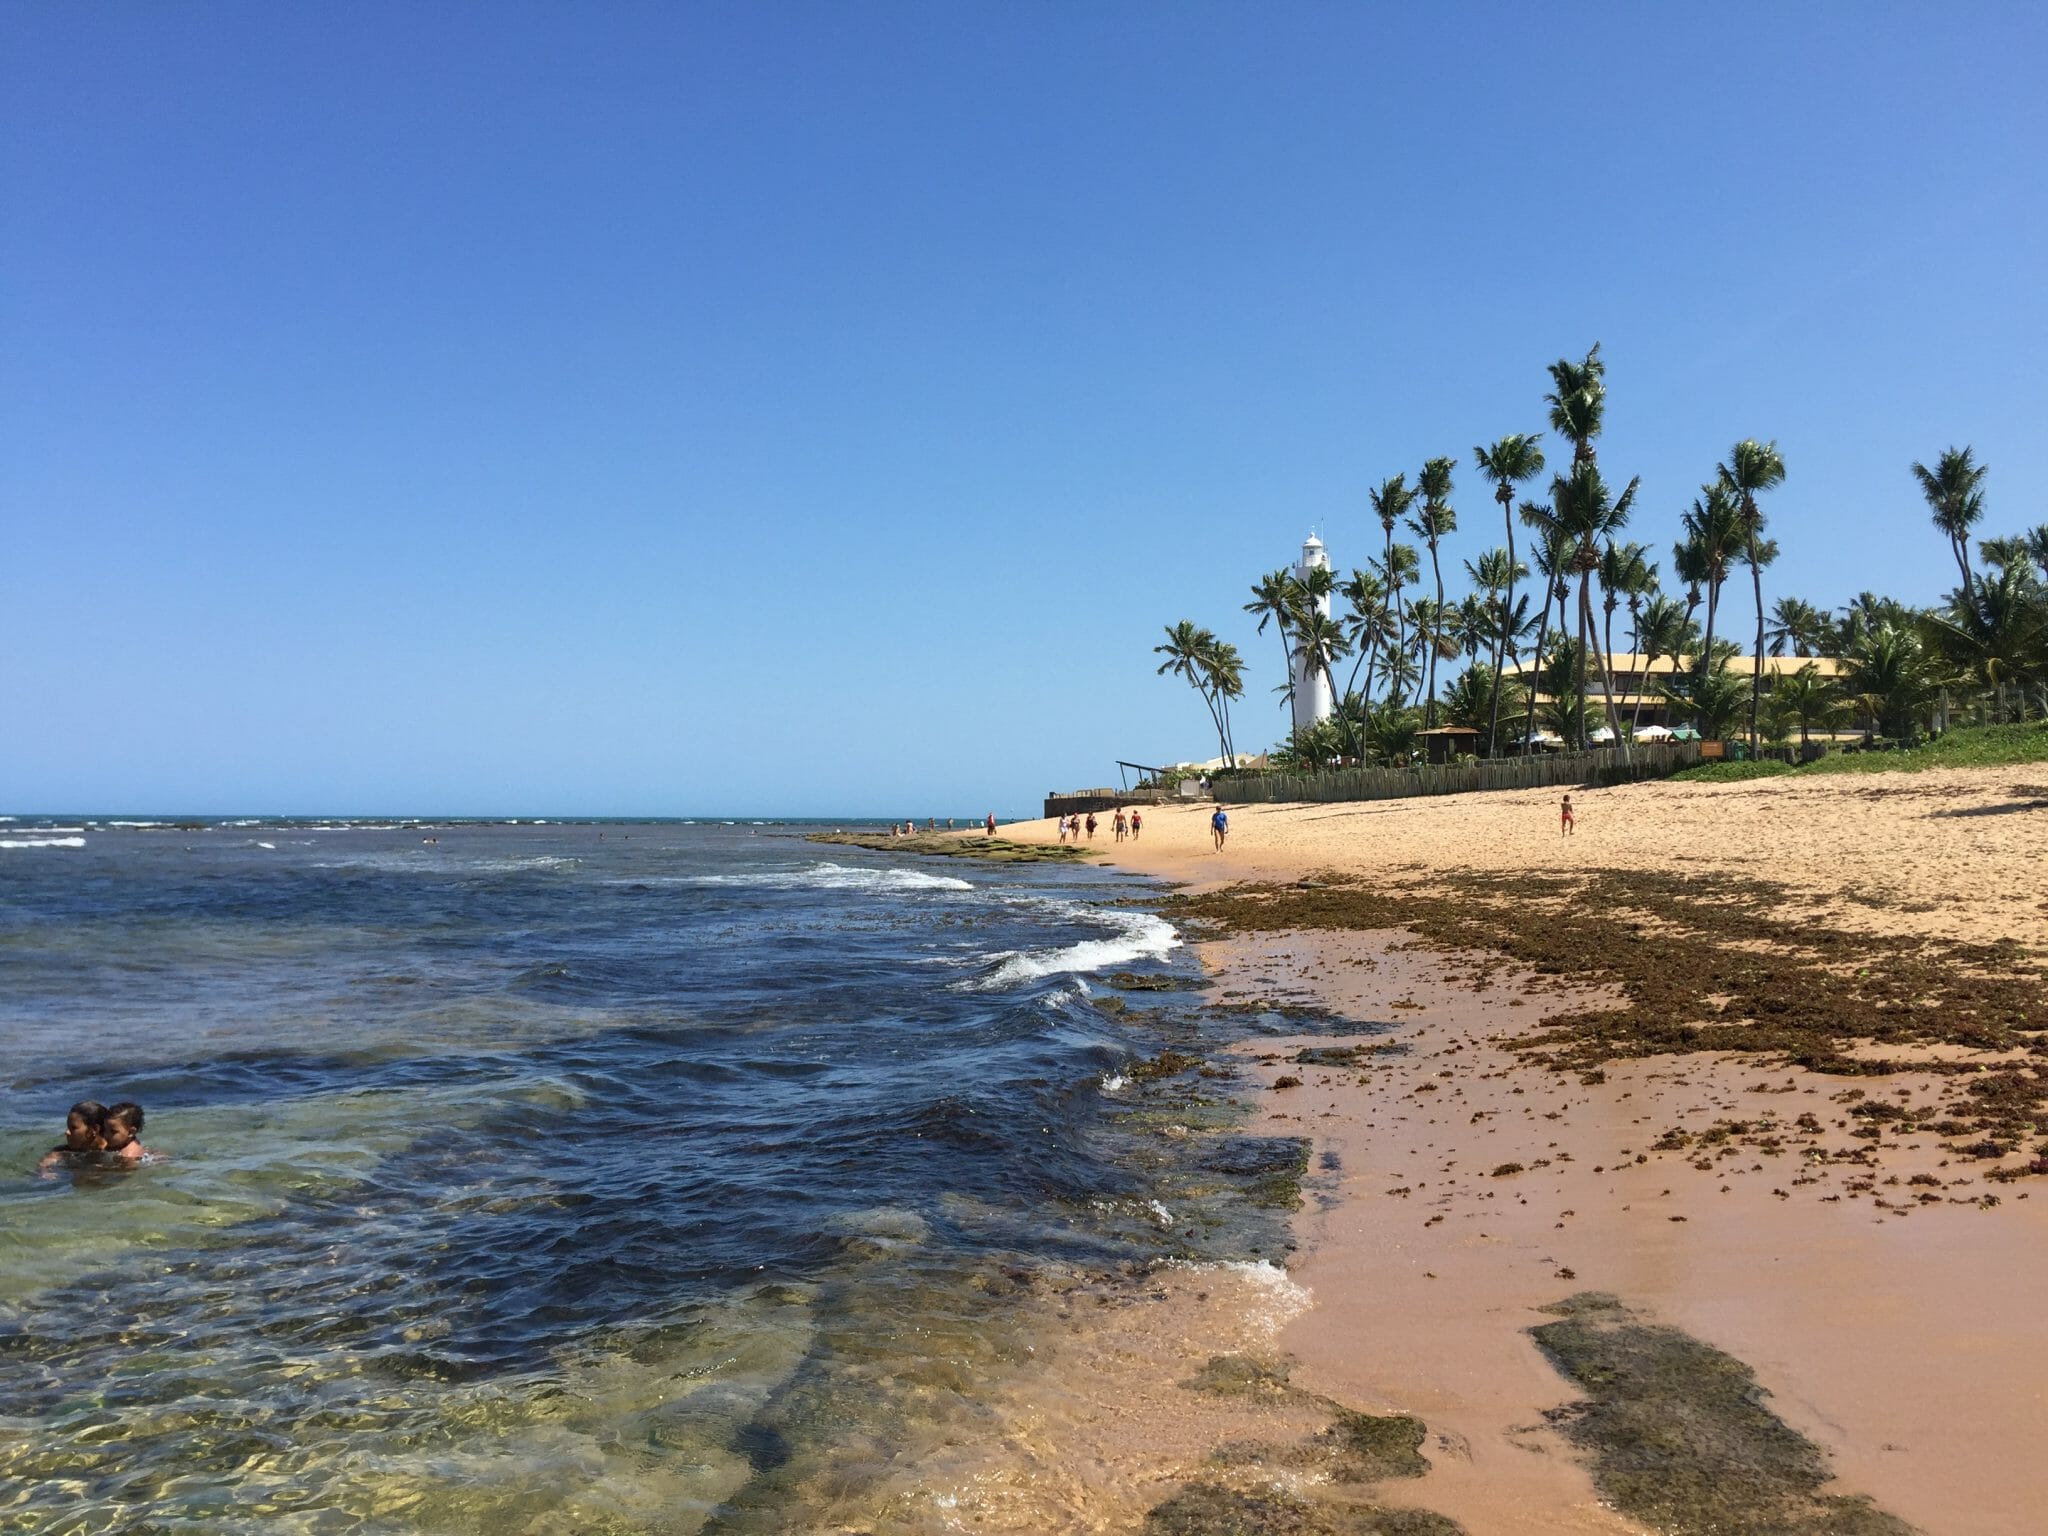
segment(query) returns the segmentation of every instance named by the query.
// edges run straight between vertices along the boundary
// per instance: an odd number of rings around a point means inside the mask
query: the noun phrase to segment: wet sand
[[[1557,981],[1419,947],[1405,932],[1244,933],[1202,945],[1220,999],[1279,998],[1395,1023],[1406,1051],[1327,1066],[1295,1063],[1296,1050],[1358,1041],[1254,1041],[1260,1122],[1277,1134],[1310,1135],[1325,1164],[1296,1221],[1301,1250],[1288,1269],[1313,1300],[1276,1338],[1299,1387],[1364,1410],[1414,1412],[1431,1426],[1430,1473],[1374,1496],[1443,1511],[1475,1533],[1640,1530],[1603,1503],[1580,1459],[1545,1417],[1578,1395],[1530,1340],[1547,1307],[1581,1291],[1603,1291],[1748,1363],[1778,1416],[1829,1454],[1838,1492],[1860,1494],[1931,1534],[2014,1536],[2043,1529],[2048,1472],[2048,1179],[1987,1180],[1990,1163],[1958,1159],[1933,1132],[1855,1113],[1879,1097],[1932,1111],[1966,1079],[1931,1071],[1844,1078],[1727,1052],[1642,1057],[1582,1075],[1552,1071],[1505,1045],[1563,1006],[1585,1007]],[[1810,914],[1848,932],[2018,943],[2025,957],[2048,952],[2048,893],[2038,873],[2048,812],[2023,807],[2028,769],[1991,769],[1822,781],[1637,786],[1576,794],[1577,836],[1558,838],[1554,796],[1516,793],[1344,806],[1232,807],[1229,848],[1210,850],[1206,806],[1148,811],[1141,843],[1096,842],[1111,862],[1202,889],[1332,874],[1393,889],[1425,889],[1433,871],[1676,870],[1795,884]],[[1951,1063],[1965,1050],[1888,1045],[1893,1062]],[[1013,841],[1051,840],[1050,822],[1005,827]],[[1117,1435],[1143,1440],[1142,1416],[1117,1423]]]

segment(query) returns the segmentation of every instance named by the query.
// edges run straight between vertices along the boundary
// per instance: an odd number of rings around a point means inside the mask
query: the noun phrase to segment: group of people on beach
[[[38,1163],[38,1172],[51,1173],[60,1169],[117,1168],[132,1166],[152,1156],[139,1140],[144,1122],[144,1111],[138,1103],[124,1100],[109,1107],[88,1099],[73,1105],[67,1115],[63,1142],[49,1150]]]
[[[1092,811],[1084,815],[1077,813],[1061,816],[1058,820],[1058,841],[1065,844],[1071,837],[1076,844],[1086,837],[1091,842],[1099,826],[1098,818]],[[1142,827],[1142,814],[1135,806],[1127,814],[1124,808],[1117,807],[1112,822],[1114,841],[1119,843],[1139,837]]]

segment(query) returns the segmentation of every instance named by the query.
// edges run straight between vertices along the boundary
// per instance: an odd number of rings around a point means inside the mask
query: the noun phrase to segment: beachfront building
[[[1683,726],[1687,715],[1682,707],[1674,711],[1656,691],[1656,685],[1692,668],[1691,656],[1649,658],[1637,653],[1615,652],[1611,657],[1616,707],[1625,727],[1633,723],[1641,728]],[[1778,677],[1795,674],[1803,667],[1812,666],[1820,677],[1834,681],[1842,675],[1845,666],[1839,659],[1823,657],[1767,656],[1763,660],[1763,683],[1767,691]],[[1598,668],[1589,661],[1587,675],[1589,723],[1605,727],[1605,705],[1603,681]],[[1736,655],[1727,662],[1727,671],[1747,681],[1755,666],[1753,655]],[[1504,672],[1509,679],[1520,678],[1531,667],[1509,663]],[[1538,706],[1551,700],[1549,693],[1538,693]],[[1746,704],[1742,716],[1745,731],[1748,717]]]
[[[1328,676],[1319,669],[1310,668],[1297,651],[1293,664],[1292,688],[1293,726],[1299,732],[1331,717],[1335,710]],[[1296,581],[1307,582],[1313,570],[1329,571],[1330,563],[1324,546],[1312,531],[1302,546],[1300,558],[1292,573]],[[1332,614],[1331,599],[1327,592],[1314,601],[1314,606],[1327,620]]]

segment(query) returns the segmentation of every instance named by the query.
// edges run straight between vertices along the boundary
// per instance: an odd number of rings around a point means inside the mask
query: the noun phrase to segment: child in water
[[[129,1164],[138,1163],[150,1154],[138,1139],[143,1126],[144,1113],[140,1105],[131,1101],[123,1101],[107,1108],[102,1121],[103,1149],[109,1157]]]
[[[79,1161],[105,1148],[103,1125],[106,1108],[96,1101],[81,1101],[71,1107],[67,1115],[64,1142],[53,1148],[41,1158],[37,1166],[39,1172],[49,1172],[68,1161]]]

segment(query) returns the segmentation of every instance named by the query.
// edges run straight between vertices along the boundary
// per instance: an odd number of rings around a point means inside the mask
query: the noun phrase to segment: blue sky
[[[1280,736],[1278,647],[1239,612],[1250,582],[1318,528],[1342,568],[1378,546],[1366,488],[1439,452],[1459,455],[1457,559],[1499,542],[1495,508],[1467,464],[1472,444],[1543,425],[1544,364],[1601,340],[1611,371],[1604,469],[1644,480],[1634,533],[1668,556],[1680,509],[1737,437],[1777,438],[1790,476],[1768,505],[1783,552],[1767,586],[1834,606],[1865,587],[1927,602],[1954,582],[1906,465],[1967,442],[1991,465],[1989,532],[2048,520],[2048,11],[2024,6],[488,5],[17,7],[0,62],[0,663],[11,705],[0,776],[4,808],[533,813],[1021,814],[1049,788],[1110,781],[1113,762],[1207,755],[1214,741],[1192,692],[1152,673],[1160,627],[1190,617],[1240,642],[1254,664],[1239,743]]]

